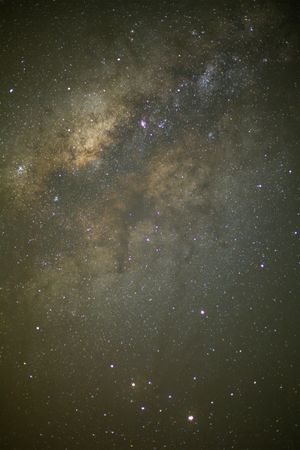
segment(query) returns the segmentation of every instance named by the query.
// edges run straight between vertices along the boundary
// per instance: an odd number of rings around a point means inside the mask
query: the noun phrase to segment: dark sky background
[[[0,5],[0,361],[0,448],[12,450],[134,449],[139,450],[296,450],[300,448],[299,292],[299,178],[300,106],[299,12],[296,1],[217,1],[179,2],[27,1],[1,0]]]

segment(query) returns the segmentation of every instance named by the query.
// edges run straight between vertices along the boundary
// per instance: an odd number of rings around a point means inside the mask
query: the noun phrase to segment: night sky
[[[27,1],[1,0],[0,5],[0,450],[127,450],[296,450],[300,449],[299,266],[300,59],[298,2],[286,1],[115,1]]]

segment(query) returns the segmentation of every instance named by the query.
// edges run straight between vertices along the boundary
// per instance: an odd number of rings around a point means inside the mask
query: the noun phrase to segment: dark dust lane
[[[299,12],[296,2],[258,1],[144,2],[57,1],[29,2],[0,1],[0,200],[1,204],[0,279],[1,449],[97,449],[178,450],[267,449],[294,450],[299,447],[298,277],[299,187]]]

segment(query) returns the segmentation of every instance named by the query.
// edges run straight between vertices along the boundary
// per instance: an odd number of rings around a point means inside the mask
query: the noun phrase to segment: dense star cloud
[[[26,3],[5,0],[0,3],[1,205],[1,377],[2,403],[0,448],[6,449],[175,449],[296,449],[299,444],[299,376],[297,350],[297,319],[299,290],[297,248],[299,220],[298,188],[299,52],[297,23],[299,11],[293,2],[159,2],[154,4],[91,1]]]

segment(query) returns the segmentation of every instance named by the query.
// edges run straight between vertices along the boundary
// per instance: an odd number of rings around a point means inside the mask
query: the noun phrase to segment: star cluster
[[[85,449],[250,449],[295,449],[299,443],[299,380],[297,344],[299,208],[297,193],[299,94],[299,48],[294,4],[279,5],[275,2],[160,2],[156,4],[113,2],[4,2],[0,3],[1,65],[2,79],[0,88],[1,210],[1,386],[4,407],[1,416],[1,448]]]

